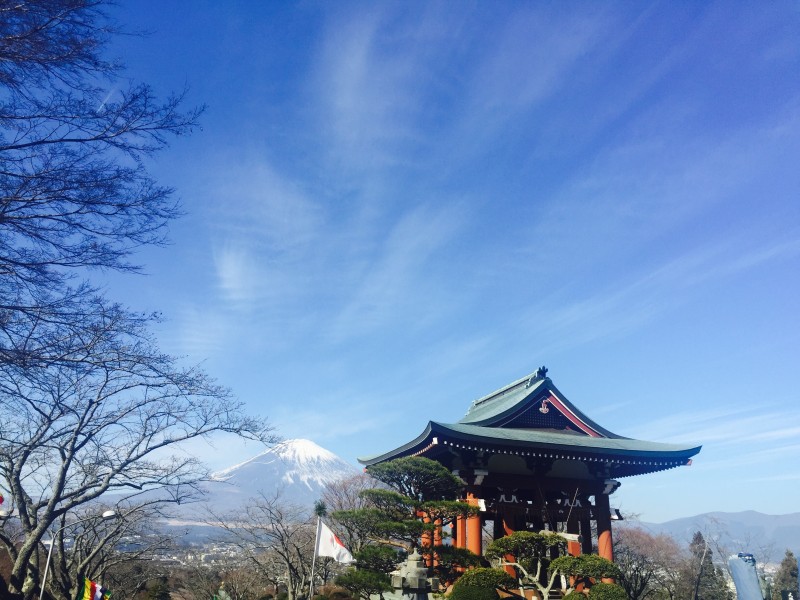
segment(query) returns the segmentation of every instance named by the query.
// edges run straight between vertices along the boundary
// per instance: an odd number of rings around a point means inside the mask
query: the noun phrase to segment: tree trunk
[[[38,588],[39,577],[37,545],[29,542],[24,544],[20,549],[11,571],[8,588],[9,594],[12,598],[20,598],[26,600],[32,600]]]

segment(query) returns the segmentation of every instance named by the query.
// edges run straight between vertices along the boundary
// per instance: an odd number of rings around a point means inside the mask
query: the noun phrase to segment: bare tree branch
[[[58,556],[50,591],[65,598],[78,574],[104,568],[116,533],[93,538],[97,552],[69,555],[63,541],[81,515],[113,492],[131,500],[125,506],[149,506],[153,496],[163,504],[193,497],[209,473],[198,460],[176,451],[185,443],[222,432],[268,442],[275,440],[266,421],[247,416],[229,391],[203,372],[161,352],[147,329],[158,316],[136,313],[105,299],[87,280],[93,268],[137,272],[131,256],[143,246],[164,244],[167,224],[182,213],[170,188],[157,184],[145,165],[176,136],[188,135],[196,126],[203,107],[185,109],[185,91],[160,100],[147,84],[123,80],[120,65],[103,57],[110,37],[123,33],[106,15],[106,0],[0,0],[0,486],[15,509],[15,533],[3,525],[0,542],[14,563],[7,592],[17,599],[30,600],[37,594],[40,542],[55,530]],[[82,540],[91,532],[80,530]]]

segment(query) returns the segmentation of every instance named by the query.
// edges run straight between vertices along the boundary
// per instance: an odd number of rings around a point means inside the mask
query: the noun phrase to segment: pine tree
[[[476,513],[477,509],[457,499],[463,483],[447,469],[437,462],[421,457],[406,457],[367,467],[369,475],[388,486],[363,490],[359,495],[367,502],[367,508],[335,511],[330,516],[347,529],[364,531],[375,541],[391,541],[391,545],[410,551],[419,547],[424,553],[431,550],[435,531],[453,522],[457,516],[468,516]]]
[[[792,551],[787,549],[784,557],[776,573],[772,587],[772,600],[787,600],[790,593],[793,600],[800,600],[800,590],[798,586],[798,562]]]
[[[726,582],[722,569],[714,565],[712,559],[713,553],[700,532],[696,532],[690,544],[691,564],[691,571],[693,578],[693,600],[733,600],[733,596]]]
[[[356,567],[336,579],[337,583],[363,598],[389,590],[389,578],[387,574],[405,554],[418,549],[425,557],[431,574],[449,582],[453,575],[478,562],[480,558],[465,549],[456,549],[441,544],[438,533],[460,516],[467,517],[477,513],[477,508],[458,500],[463,483],[447,469],[437,462],[421,457],[406,457],[371,466],[367,470],[370,476],[383,483],[384,487],[363,490],[358,494],[365,502],[365,507],[349,510],[338,510],[331,513],[332,519],[345,529],[356,532],[373,543],[384,547],[379,550],[367,544],[356,554]]]

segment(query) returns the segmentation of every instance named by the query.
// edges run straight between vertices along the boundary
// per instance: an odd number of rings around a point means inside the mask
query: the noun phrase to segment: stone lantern
[[[405,563],[397,570],[391,573],[391,584],[397,594],[406,599],[426,600],[428,592],[435,592],[439,591],[439,582],[438,578],[432,577],[428,577],[428,570],[422,558],[415,550],[407,559]]]

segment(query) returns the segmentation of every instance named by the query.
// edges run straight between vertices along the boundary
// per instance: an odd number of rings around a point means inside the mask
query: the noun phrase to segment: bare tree
[[[618,582],[625,590],[631,600],[641,600],[652,598],[676,597],[676,585],[679,579],[680,567],[684,554],[673,538],[664,534],[654,535],[638,527],[619,529],[614,538],[614,553],[615,561],[620,568],[621,573]]]
[[[74,581],[80,582],[87,576],[102,581],[106,587],[113,589],[115,598],[134,597],[153,577],[169,575],[166,569],[154,568],[154,560],[170,549],[174,548],[174,539],[157,526],[157,521],[164,516],[165,502],[157,497],[134,504],[120,501],[114,508],[116,518],[109,520],[103,519],[97,512],[96,507],[92,507],[74,523],[67,523],[65,514],[60,520],[58,533],[53,539],[54,553],[49,576],[53,578],[51,593],[55,596],[67,600],[75,595]],[[148,565],[137,575],[128,565]]]
[[[91,346],[86,343],[76,351],[76,361],[23,367],[13,363],[0,363],[0,477],[8,487],[25,539],[20,547],[0,532],[0,539],[14,561],[10,590],[30,598],[35,587],[35,555],[40,541],[53,525],[110,492],[124,492],[132,503],[145,489],[150,496],[159,491],[161,501],[183,501],[196,492],[198,483],[209,477],[206,469],[195,457],[170,454],[170,450],[189,440],[205,437],[216,432],[227,432],[267,442],[274,441],[265,421],[242,415],[240,404],[200,370],[179,368],[171,357],[160,354],[141,323],[131,322],[123,310],[97,319]]]
[[[382,484],[367,474],[357,474],[337,481],[327,484],[323,492],[322,497],[330,519],[335,522],[343,543],[354,555],[370,542],[368,532],[346,519],[336,519],[336,513],[342,511],[350,511],[364,509],[370,506],[370,502],[361,492],[377,487]]]
[[[195,565],[180,572],[178,588],[182,597],[188,600],[208,600],[213,598],[220,586],[225,580],[226,566],[221,567],[202,565]]]
[[[250,501],[240,512],[228,515],[212,515],[213,523],[223,528],[228,533],[228,538],[259,572],[276,586],[285,586],[290,600],[298,599],[310,584],[311,566],[314,550],[315,532],[314,519],[309,511],[284,501],[279,493],[272,496],[263,495]]]
[[[731,570],[726,558],[744,551],[752,553],[756,562],[758,571],[763,574],[765,565],[775,561],[777,556],[777,550],[774,542],[762,535],[757,535],[748,530],[736,532],[735,536],[731,534],[723,520],[707,514],[703,520],[703,536],[718,558],[718,563],[726,572],[729,578],[732,578]]]
[[[196,367],[187,367],[160,351],[147,330],[155,316],[135,313],[102,297],[87,279],[92,269],[139,270],[131,255],[142,246],[163,244],[167,223],[181,213],[170,188],[155,183],[146,168],[147,160],[166,147],[169,138],[190,133],[203,109],[183,109],[184,92],[159,101],[149,86],[122,79],[122,65],[103,57],[108,40],[121,31],[105,15],[105,0],[0,0],[0,485],[15,512],[15,526],[0,528],[0,542],[13,563],[6,594],[29,600],[36,594],[43,538],[56,531],[55,544],[64,551],[63,537],[104,494],[120,492],[129,508],[147,500],[146,494],[156,494],[161,502],[182,501],[194,495],[208,472],[197,460],[173,452],[180,444],[222,431],[268,442],[274,439],[265,421],[247,417],[229,392]],[[50,592],[66,598],[79,573],[102,572],[107,562],[98,554],[78,557],[59,551]],[[96,548],[109,548],[114,536],[95,538]]]
[[[33,295],[63,282],[67,271],[82,267],[136,269],[126,258],[141,245],[163,243],[166,223],[179,214],[170,189],[154,183],[141,160],[164,148],[170,136],[188,134],[196,125],[201,109],[181,110],[183,93],[160,103],[148,85],[127,82],[120,77],[121,66],[102,57],[109,37],[119,31],[106,17],[104,0],[20,0],[0,3],[0,261],[4,295]]]
[[[220,563],[216,563],[213,567],[205,566],[196,566],[189,569],[173,573],[173,577],[180,580],[177,589],[184,600],[208,600],[218,594],[219,589],[224,589],[231,600],[259,600],[269,591],[274,589],[273,583],[265,577],[245,559],[228,557]]]
[[[96,268],[136,271],[139,267],[129,260],[134,251],[148,244],[163,244],[167,223],[181,213],[170,188],[158,185],[146,171],[145,160],[166,147],[169,137],[188,134],[196,125],[201,109],[181,110],[183,94],[160,102],[147,85],[131,83],[121,78],[121,66],[102,57],[109,38],[119,30],[106,19],[103,0],[21,0],[0,3],[0,361],[23,366],[79,360],[73,350],[83,342],[89,355],[96,319],[116,308],[102,299],[85,279],[87,269]]]

